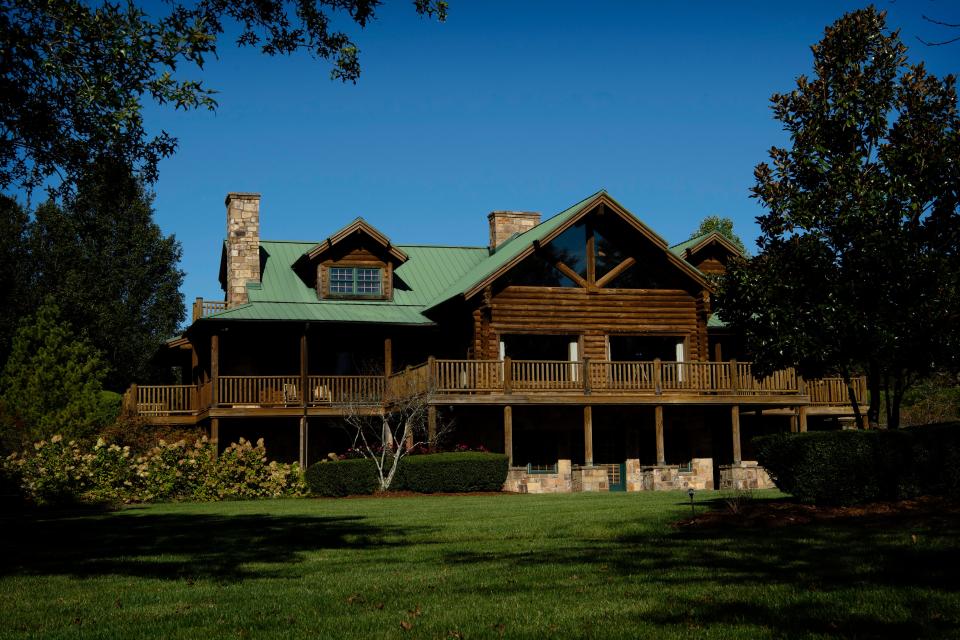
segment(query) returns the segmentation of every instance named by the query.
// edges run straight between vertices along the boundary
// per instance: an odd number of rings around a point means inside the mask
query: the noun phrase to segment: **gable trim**
[[[362,218],[357,218],[351,223],[313,248],[305,254],[308,260],[313,261],[332,249],[335,245],[343,241],[355,233],[363,232],[380,245],[400,264],[408,260],[407,254],[393,245],[389,239]]]
[[[743,252],[725,236],[717,231],[712,231],[696,244],[683,250],[682,257],[687,259],[711,243],[716,242],[728,250],[734,255],[744,257]]]

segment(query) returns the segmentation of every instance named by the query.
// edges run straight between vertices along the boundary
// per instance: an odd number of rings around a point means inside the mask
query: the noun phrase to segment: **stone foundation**
[[[525,467],[513,467],[509,469],[503,491],[519,493],[535,493],[602,492],[609,491],[609,482],[606,467],[573,467],[570,460],[559,460],[555,472],[542,472],[530,471]],[[637,459],[626,460],[626,490],[630,492],[647,491],[687,490],[691,488],[698,490],[714,490],[713,471],[713,460],[709,458],[694,458],[688,468],[677,465],[642,466]],[[754,471],[758,470],[766,477],[762,469],[753,464]]]
[[[574,492],[604,492],[609,491],[609,483],[607,471],[604,467],[578,467],[573,469],[572,475]]]
[[[744,461],[736,465],[720,465],[720,490],[738,490],[771,489],[776,487],[763,467],[760,467],[756,461]]]
[[[640,479],[638,483],[640,490],[653,491],[685,490],[689,489],[700,490],[710,490],[714,489],[712,458],[694,458],[688,468],[683,468],[677,465],[638,466]]]
[[[574,491],[573,474],[570,460],[559,460],[555,472],[528,472],[527,467],[510,467],[503,490],[511,492],[536,494],[551,493],[568,493]]]

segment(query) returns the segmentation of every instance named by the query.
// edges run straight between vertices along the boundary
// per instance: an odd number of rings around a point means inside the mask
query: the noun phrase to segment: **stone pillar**
[[[540,214],[536,212],[510,211],[493,211],[488,216],[490,228],[490,248],[494,249],[514,235],[528,230],[538,225],[540,221]]]
[[[246,286],[248,282],[260,282],[259,227],[260,194],[231,192],[227,194],[225,201],[227,212],[226,280],[224,284],[226,291],[226,300],[228,307],[247,303],[248,299]]]

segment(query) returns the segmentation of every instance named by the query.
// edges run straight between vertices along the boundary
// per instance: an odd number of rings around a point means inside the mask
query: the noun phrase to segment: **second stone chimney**
[[[536,212],[512,211],[493,211],[488,216],[490,231],[490,250],[495,249],[515,234],[522,233],[540,224],[540,213]]]
[[[260,194],[233,192],[227,194],[225,201],[227,214],[226,279],[225,285],[227,306],[232,307],[249,302],[246,286],[248,282],[261,282],[259,248],[259,222]]]

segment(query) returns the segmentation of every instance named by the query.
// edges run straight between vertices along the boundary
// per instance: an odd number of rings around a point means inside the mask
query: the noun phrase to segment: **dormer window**
[[[382,276],[383,268],[332,266],[329,269],[329,293],[333,296],[382,297]]]

